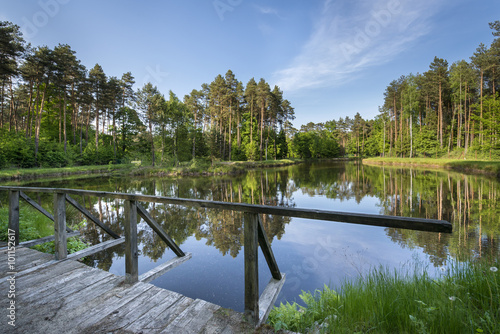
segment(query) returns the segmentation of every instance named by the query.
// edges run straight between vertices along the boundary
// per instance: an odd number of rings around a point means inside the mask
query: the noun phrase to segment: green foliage
[[[79,237],[75,236],[76,237],[71,237],[67,239],[67,246],[68,254],[74,253],[78,251],[82,250],[88,247],[89,245],[81,240]],[[32,248],[41,252],[52,254],[56,253],[55,252],[55,245],[54,241],[50,241],[52,242],[49,242],[38,245],[33,246]]]
[[[470,260],[465,262],[453,261],[438,278],[432,278],[425,269],[416,267],[414,272],[403,274],[382,269],[373,270],[370,274],[353,282],[345,282],[338,293],[326,287],[314,293],[304,292],[299,296],[307,306],[303,307],[296,304],[282,304],[271,311],[268,322],[277,329],[286,329],[299,332],[344,333],[366,332],[381,333],[473,333],[478,332],[497,333],[500,319],[500,283],[499,260]]]
[[[250,161],[257,161],[259,158],[259,147],[257,142],[256,141],[252,141],[254,142],[248,144],[246,148],[246,156],[249,162]]]
[[[23,221],[20,225],[19,238],[21,242],[24,241],[32,240],[51,235],[53,234],[53,223],[47,218],[30,207],[22,206],[20,208],[20,221]],[[8,240],[8,207],[0,207],[0,240],[4,241]]]
[[[0,150],[2,157],[0,162],[3,166],[10,167],[19,167],[23,168],[32,167],[35,165],[35,159],[33,154],[34,148],[34,143],[31,141],[26,139],[23,135],[9,132],[0,129]]]
[[[337,141],[330,132],[323,130],[321,131],[298,132],[293,138],[292,143],[292,152],[297,156],[303,159],[308,159],[333,158],[339,156],[339,146]]]

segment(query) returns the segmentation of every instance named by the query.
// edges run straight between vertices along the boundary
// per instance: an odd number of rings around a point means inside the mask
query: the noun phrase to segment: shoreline
[[[224,162],[217,162],[212,165],[209,163],[194,165],[182,165],[178,167],[148,166],[142,166],[134,164],[105,165],[95,166],[82,166],[55,168],[50,168],[10,169],[0,170],[0,181],[18,181],[33,180],[39,178],[45,178],[66,177],[82,175],[96,175],[104,176],[117,175],[174,177],[183,176],[195,176],[234,175],[243,173],[250,169],[283,167],[302,163],[306,160],[298,159],[284,159],[282,160],[273,160],[249,162],[250,161]]]
[[[494,176],[498,178],[500,177],[500,161],[469,160],[447,159],[405,158],[366,158],[361,160],[364,165],[389,166],[393,166],[410,167],[410,166],[434,169],[438,169],[449,170],[467,174],[476,174]]]

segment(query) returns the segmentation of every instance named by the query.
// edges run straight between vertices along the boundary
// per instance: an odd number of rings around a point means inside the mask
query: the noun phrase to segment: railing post
[[[9,231],[9,237],[11,234],[14,230],[15,238],[15,246],[19,245],[19,191],[9,190],[9,221],[8,225]]]
[[[244,213],[244,246],[245,268],[245,307],[244,311],[246,319],[250,322],[255,325],[258,323],[259,313],[259,295],[258,272],[258,215],[254,213]]]
[[[129,284],[134,283],[138,281],[138,262],[137,217],[137,202],[132,200],[126,200],[124,205],[125,213],[125,220],[124,224],[125,236],[125,282]]]
[[[66,210],[65,206],[66,200],[66,193],[56,193],[54,196],[54,217],[55,255],[56,260],[61,260],[67,258],[67,244],[66,221]]]

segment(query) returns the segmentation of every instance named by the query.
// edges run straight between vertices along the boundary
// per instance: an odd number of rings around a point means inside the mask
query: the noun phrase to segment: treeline
[[[0,167],[10,166],[29,167],[41,166],[54,167],[70,165],[118,163],[133,160],[141,160],[155,164],[171,164],[196,158],[206,158],[224,160],[254,160],[286,158],[290,155],[290,121],[294,119],[294,109],[277,86],[271,87],[263,78],[258,81],[250,79],[246,85],[237,80],[231,69],[224,75],[218,75],[210,84],[203,84],[199,90],[194,90],[181,100],[171,90],[167,97],[149,82],[137,90],[132,89],[135,83],[133,75],[129,71],[120,78],[106,75],[98,63],[90,71],[84,67],[69,45],[58,45],[52,49],[46,46],[33,47],[25,42],[18,26],[9,22],[0,22],[0,140]]]
[[[45,46],[35,48],[25,42],[18,26],[9,22],[0,22],[0,166],[37,167],[118,163],[139,160],[153,164],[171,165],[197,158],[216,160],[262,160],[292,157],[309,158],[330,158],[340,156],[388,156],[401,157],[438,156],[500,158],[500,100],[497,96],[500,70],[500,20],[489,24],[495,39],[489,47],[481,43],[469,61],[461,60],[449,65],[446,60],[435,57],[426,73],[404,75],[387,85],[384,104],[375,120],[366,120],[359,114],[322,123],[302,125],[301,130],[293,129],[294,109],[278,86],[271,87],[263,78],[257,81],[252,78],[245,85],[229,70],[180,99],[171,91],[166,96],[150,83],[134,91],[135,79],[129,71],[120,78],[106,75],[97,63],[90,71],[82,65],[69,45],[58,45],[52,49]]]
[[[384,105],[379,108],[380,114],[372,120],[364,120],[358,112],[353,119],[348,117],[321,124],[309,124],[304,131],[314,128],[327,128],[334,129],[334,137],[340,145],[340,154],[346,154],[362,156],[425,157],[438,157],[446,155],[458,158],[479,158],[500,159],[500,100],[498,96],[498,88],[500,80],[500,20],[489,24],[495,39],[489,47],[481,43],[468,61],[462,60],[450,64],[445,60],[436,56],[425,73],[404,75],[388,84],[384,94]]]

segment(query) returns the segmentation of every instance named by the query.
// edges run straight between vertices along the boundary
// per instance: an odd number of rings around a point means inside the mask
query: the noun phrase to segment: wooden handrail
[[[59,192],[69,194],[94,196],[104,198],[118,199],[181,205],[188,206],[244,212],[301,218],[339,222],[386,227],[436,232],[447,233],[452,233],[452,226],[449,222],[442,220],[368,214],[344,212],[297,208],[290,208],[260,205],[192,199],[178,198],[149,195],[120,193],[97,191],[59,188],[10,187],[8,186],[0,186],[0,190],[53,193]]]
[[[244,212],[245,300],[245,314],[250,322],[257,324],[262,323],[270,310],[259,310],[258,263],[258,245],[262,249],[267,263],[273,277],[260,300],[270,300],[271,306],[284,283],[285,275],[280,272],[258,214],[263,214],[367,225],[435,232],[452,233],[452,226],[449,222],[440,220],[380,215],[282,207],[192,199],[147,195],[60,188],[44,188],[0,186],[0,190],[9,191],[9,228],[16,230],[16,238],[18,238],[19,224],[19,193],[24,192],[31,192],[54,193],[54,211],[56,250],[56,259],[66,258],[65,201],[79,208],[79,204],[68,196],[70,195],[93,196],[103,198],[125,200],[125,219],[124,228],[125,232],[126,276],[125,280],[129,283],[137,282],[139,278],[138,273],[137,219],[139,214],[179,257],[183,257],[185,254],[138,203],[138,201]],[[116,237],[113,232],[98,222],[108,233]],[[87,216],[92,215],[84,209]]]

